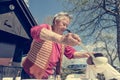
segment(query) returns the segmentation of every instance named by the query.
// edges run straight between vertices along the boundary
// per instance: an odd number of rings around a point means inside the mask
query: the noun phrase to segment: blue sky
[[[45,17],[53,15],[61,11],[63,11],[63,8],[61,0],[29,0],[29,8],[32,14],[37,21],[38,19],[38,24],[39,24],[43,23],[44,18],[47,18]]]

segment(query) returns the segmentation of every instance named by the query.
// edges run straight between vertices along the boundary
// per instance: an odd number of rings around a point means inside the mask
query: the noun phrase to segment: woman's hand
[[[81,43],[81,39],[80,38],[77,34],[69,33],[67,34],[62,36],[61,41],[61,43],[68,45],[75,46],[75,45],[79,45]]]
[[[88,53],[88,52],[81,54],[81,57],[84,58],[89,58],[90,56]],[[90,52],[90,54],[91,54],[91,53]]]
[[[92,52],[75,52],[74,54],[74,58],[89,58],[91,53],[92,54],[94,53]]]

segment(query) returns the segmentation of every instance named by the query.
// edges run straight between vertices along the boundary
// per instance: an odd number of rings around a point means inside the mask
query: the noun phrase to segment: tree
[[[113,42],[115,42],[114,39],[115,41],[114,36],[112,36],[108,34],[105,34],[100,36],[98,41],[97,42],[96,44],[95,42],[95,46],[97,47],[94,48],[96,52],[99,51],[103,51],[100,53],[106,53],[104,55],[107,57],[109,62],[112,66],[116,65],[117,64],[118,66],[117,62],[116,64],[113,63],[116,62],[118,56],[117,53],[117,49],[116,51],[117,47],[116,49],[116,43]],[[114,46],[111,46],[112,45]]]
[[[66,11],[68,11],[70,13],[74,14],[74,20],[73,18],[74,22],[70,25],[75,27],[69,27],[73,32],[82,35],[83,35],[88,37],[82,37],[85,39],[90,41],[86,41],[89,42],[91,41],[89,40],[96,42],[100,37],[102,34],[103,33],[111,33],[109,34],[114,33],[116,36],[116,40],[115,44],[117,41],[117,51],[119,60],[120,62],[120,0],[63,0],[65,1],[64,4],[65,4],[64,6],[66,7]]]

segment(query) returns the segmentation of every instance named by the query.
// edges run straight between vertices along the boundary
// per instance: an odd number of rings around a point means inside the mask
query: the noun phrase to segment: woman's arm
[[[43,28],[40,33],[40,36],[39,37],[44,40],[48,40],[52,41],[63,44],[74,46],[80,44],[80,40],[79,36],[75,35],[77,34],[69,33],[65,35],[61,35],[54,32],[50,30]]]
[[[92,54],[94,53],[84,52],[74,52],[74,58],[87,58],[91,56],[88,54]]]

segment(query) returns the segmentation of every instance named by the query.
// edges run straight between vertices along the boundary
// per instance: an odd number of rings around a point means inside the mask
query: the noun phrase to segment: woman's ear
[[[54,24],[55,26],[57,23],[55,19]]]
[[[55,20],[54,23],[54,25],[57,25],[59,22],[59,20]]]

